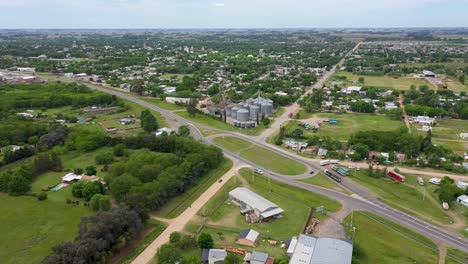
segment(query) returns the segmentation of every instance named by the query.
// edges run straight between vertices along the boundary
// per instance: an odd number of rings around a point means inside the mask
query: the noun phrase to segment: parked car
[[[441,179],[439,178],[433,178],[429,179],[429,182],[436,185],[440,185],[441,181]]]

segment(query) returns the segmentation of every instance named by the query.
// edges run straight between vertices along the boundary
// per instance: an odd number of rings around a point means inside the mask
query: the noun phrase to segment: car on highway
[[[260,169],[255,168],[254,171],[255,173],[259,174],[263,174],[263,171]]]

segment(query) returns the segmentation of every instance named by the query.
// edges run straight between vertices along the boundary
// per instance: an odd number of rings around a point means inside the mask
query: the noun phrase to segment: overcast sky
[[[468,27],[468,0],[213,0],[55,0],[0,0],[0,28],[189,28],[305,28],[328,27]]]

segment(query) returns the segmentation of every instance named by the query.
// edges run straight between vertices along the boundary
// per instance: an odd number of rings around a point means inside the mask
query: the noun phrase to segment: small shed
[[[242,230],[239,235],[237,242],[237,244],[253,247],[255,247],[259,236],[259,233],[256,231],[252,229],[245,229],[247,230]]]
[[[466,195],[460,195],[462,196],[458,196],[456,200],[458,203],[467,207],[468,207],[468,196]]]

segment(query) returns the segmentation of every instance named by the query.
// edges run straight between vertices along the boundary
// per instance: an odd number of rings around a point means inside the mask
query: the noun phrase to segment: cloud
[[[212,6],[217,7],[224,7],[225,5],[225,3],[215,2],[214,3],[213,1]]]

